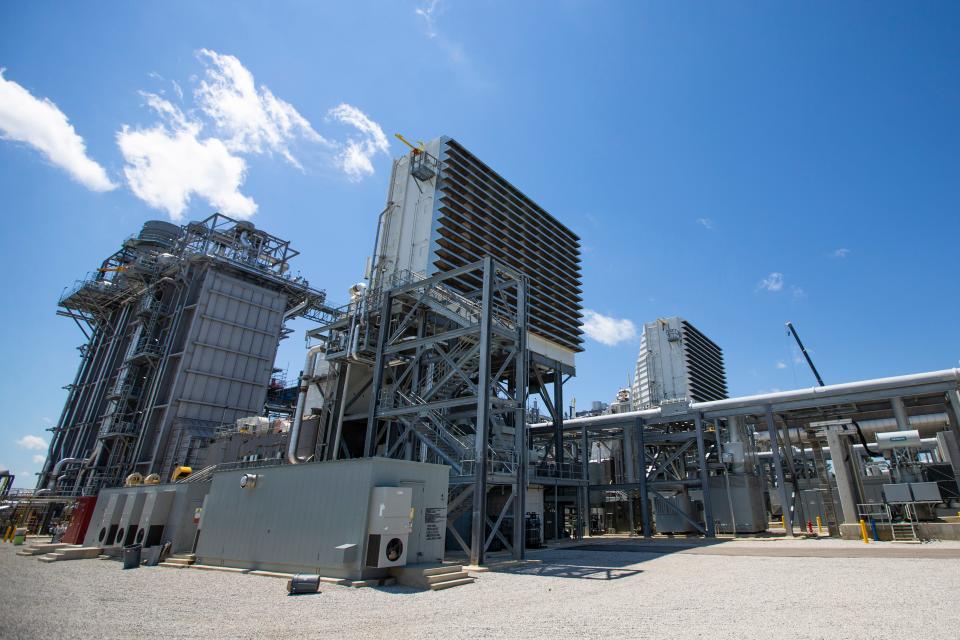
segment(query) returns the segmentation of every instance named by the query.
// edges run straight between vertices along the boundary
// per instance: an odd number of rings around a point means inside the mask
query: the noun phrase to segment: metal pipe
[[[948,417],[946,413],[940,412],[938,413],[910,416],[908,420],[909,427],[930,434],[935,433],[948,425]],[[857,421],[865,434],[874,435],[878,433],[899,430],[899,424],[896,418],[882,418],[876,419]],[[795,427],[790,429],[791,439],[809,442],[808,433],[804,429]],[[757,441],[768,442],[771,436],[766,432],[758,432],[756,435]]]
[[[902,397],[897,397],[892,399],[891,400],[891,405],[895,417],[898,430],[909,430],[909,422],[907,416],[906,409]]]
[[[289,310],[283,314],[283,320],[284,322],[292,317],[296,316],[302,311],[309,306],[312,301],[308,296],[304,301],[297,305],[296,305]]]
[[[55,490],[57,481],[63,468],[68,465],[77,464],[85,466],[91,464],[97,457],[101,451],[103,446],[102,441],[99,441],[90,456],[86,458],[72,457],[60,459],[53,467],[50,473],[50,479],[48,485],[48,489]]]
[[[920,449],[925,451],[936,450],[938,446],[938,442],[937,438],[922,438]],[[770,459],[773,453],[769,451],[762,451],[757,454],[760,459]],[[864,454],[864,447],[860,444],[852,444],[852,450],[860,454]],[[831,456],[828,448],[823,448],[823,454],[824,458],[830,458]],[[814,452],[812,448],[805,448],[802,450],[805,455],[810,455]]]
[[[377,226],[374,240],[373,251],[371,258],[370,271],[367,277],[368,283],[371,288],[375,287],[374,277],[380,256],[378,252],[379,246],[379,242],[384,215],[396,204],[391,200],[387,204],[383,211],[379,214]],[[394,178],[392,174],[390,183],[392,191]],[[392,172],[395,173],[395,165]]]
[[[681,414],[678,419],[696,412],[707,413],[716,413],[741,409],[755,409],[757,415],[763,415],[766,405],[774,405],[774,410],[779,410],[775,405],[785,402],[801,402],[811,400],[816,400],[853,393],[860,393],[942,383],[960,384],[960,369],[955,368],[929,372],[816,387],[697,403],[690,403],[688,414]],[[583,423],[593,426],[608,424],[615,425],[629,422],[638,417],[643,418],[648,422],[661,416],[661,407],[637,411],[564,420],[564,428],[579,429]],[[535,427],[545,427],[552,426],[552,422],[543,422],[530,426]],[[910,394],[902,392],[901,396]]]
[[[287,450],[287,461],[291,464],[299,464],[307,461],[309,457],[300,457],[297,453],[303,414],[305,409],[306,399],[310,381],[315,377],[316,355],[324,351],[325,345],[316,345],[308,350],[304,370],[300,377],[300,384],[297,405],[293,422],[290,429]]]

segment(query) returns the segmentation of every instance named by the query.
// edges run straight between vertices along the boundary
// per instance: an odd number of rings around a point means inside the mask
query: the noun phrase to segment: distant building
[[[671,317],[644,324],[631,398],[633,410],[654,406],[671,401],[701,402],[722,399],[728,397],[722,349],[687,321],[679,317]]]

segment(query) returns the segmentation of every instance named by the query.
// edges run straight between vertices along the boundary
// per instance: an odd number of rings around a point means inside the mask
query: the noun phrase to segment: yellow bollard
[[[11,526],[7,526],[9,527],[5,530],[3,538],[3,542],[7,542],[9,540],[7,539],[12,539],[12,535],[11,534],[15,527]]]
[[[821,518],[820,516],[816,516],[816,521],[818,533],[818,535],[822,535],[822,523]]]
[[[869,540],[868,536],[866,522],[862,519],[860,519],[859,522],[862,539],[865,544],[869,544]]]
[[[785,516],[781,516],[781,525],[785,533],[786,533],[786,527]]]

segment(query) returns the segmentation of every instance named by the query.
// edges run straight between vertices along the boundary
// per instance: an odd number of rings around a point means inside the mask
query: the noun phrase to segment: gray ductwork
[[[291,464],[296,464],[307,462],[310,457],[300,457],[297,453],[302,422],[309,385],[315,376],[316,362],[316,356],[325,350],[325,345],[316,345],[308,350],[303,372],[300,378],[299,394],[293,422],[290,430],[287,451],[287,461]]]
[[[50,478],[47,489],[52,492],[56,490],[56,485],[63,468],[68,465],[78,464],[84,466],[88,466],[94,462],[100,453],[103,447],[102,442],[98,442],[90,456],[86,458],[80,458],[76,457],[70,458],[64,458],[55,463],[50,473]]]

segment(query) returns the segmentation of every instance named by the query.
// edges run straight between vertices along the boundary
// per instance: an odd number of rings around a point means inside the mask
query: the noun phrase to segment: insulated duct
[[[301,376],[296,410],[288,437],[287,460],[290,464],[296,464],[307,462],[310,457],[300,457],[297,453],[300,433],[309,385],[315,376],[316,356],[325,350],[325,345],[316,345],[308,350],[303,372]]]

